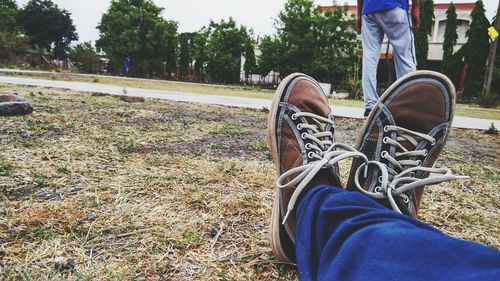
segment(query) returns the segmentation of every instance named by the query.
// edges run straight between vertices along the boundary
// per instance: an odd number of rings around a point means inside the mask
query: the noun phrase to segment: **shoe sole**
[[[271,152],[275,165],[276,170],[275,170],[277,178],[280,174],[280,167],[278,150],[276,140],[277,139],[276,132],[276,119],[280,101],[286,89],[290,83],[292,81],[296,78],[301,76],[309,78],[313,81],[309,76],[301,73],[293,73],[286,77],[280,84],[275,92],[269,113],[267,128],[268,128],[267,135],[267,142]],[[294,263],[294,261],[286,254],[281,239],[281,232],[286,230],[281,226],[280,211],[280,192],[277,188],[274,194],[273,210],[272,208],[270,231],[270,244],[272,252],[278,260]]]
[[[384,102],[387,97],[398,87],[407,81],[425,77],[437,78],[447,84],[450,91],[451,101],[454,105],[456,101],[456,93],[455,88],[453,84],[448,77],[440,73],[432,71],[422,70],[420,71],[416,71],[408,74],[399,79],[398,79],[397,83],[393,83],[384,93],[378,100],[377,102],[366,119],[360,133],[358,135],[355,146],[356,149],[359,149],[363,141],[363,137],[366,133],[368,127],[377,111],[379,104]],[[452,106],[450,112],[450,120],[452,121],[454,117],[455,106]]]

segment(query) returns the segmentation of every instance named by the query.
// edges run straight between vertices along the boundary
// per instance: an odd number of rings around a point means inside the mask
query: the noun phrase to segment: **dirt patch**
[[[16,188],[10,188],[4,191],[3,193],[8,200],[13,201],[18,201],[34,199],[37,200],[62,200],[65,192],[59,191],[60,192],[46,190],[42,188],[41,190],[38,186],[34,184],[29,185]],[[72,194],[75,192],[71,192]]]
[[[475,130],[453,129],[446,145],[448,149],[459,151],[466,157],[469,159],[474,159],[482,164],[496,167],[500,167],[500,158],[498,155],[498,151],[500,151],[500,138],[495,135],[489,135],[479,130]]]

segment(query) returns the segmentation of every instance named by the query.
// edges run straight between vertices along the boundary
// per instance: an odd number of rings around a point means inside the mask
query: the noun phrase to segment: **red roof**
[[[336,6],[320,6],[320,10],[324,12],[329,11],[333,11],[338,7]],[[349,11],[356,12],[357,10],[357,5],[350,5],[352,6],[347,6],[348,10]]]
[[[454,3],[456,9],[459,10],[471,10],[473,9],[474,3],[472,2],[470,3]],[[448,3],[442,3],[438,4],[435,4],[435,10],[447,10],[450,4]],[[325,12],[328,11],[334,11],[336,7],[337,6],[320,6],[321,11]],[[357,5],[349,5],[351,6],[347,6],[348,10],[348,11],[355,12],[357,11]]]
[[[458,10],[472,10],[474,5],[474,3],[454,3],[455,8]],[[441,4],[436,4],[434,5],[436,10],[447,10],[450,4],[443,3]]]

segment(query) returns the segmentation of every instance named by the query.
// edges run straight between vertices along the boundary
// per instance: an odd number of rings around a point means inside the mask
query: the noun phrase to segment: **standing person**
[[[416,61],[413,31],[418,31],[420,24],[420,19],[419,0],[412,0],[411,10],[409,4],[409,0],[357,0],[358,8],[356,26],[356,31],[361,34],[363,51],[362,84],[364,96],[364,116],[367,117],[378,99],[377,88],[377,70],[384,34],[386,35],[393,48],[394,59],[397,77],[398,79],[407,74],[416,70]]]
[[[124,61],[124,76],[127,77],[129,73],[130,65],[130,57],[127,55],[126,54]]]

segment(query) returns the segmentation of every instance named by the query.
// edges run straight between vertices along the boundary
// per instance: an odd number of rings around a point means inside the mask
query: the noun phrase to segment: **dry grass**
[[[145,103],[127,103],[110,96],[76,94],[70,91],[23,87],[16,87],[19,92],[34,103],[35,113],[26,117],[0,118],[0,279],[7,280],[297,280],[294,269],[275,260],[270,252],[268,240],[268,222],[271,210],[274,176],[273,167],[264,139],[267,113],[254,110],[150,100]],[[422,214],[424,220],[457,237],[473,240],[500,248],[500,199],[497,191],[500,177],[497,153],[500,146],[498,139],[475,131],[455,131],[439,164],[450,167],[456,172],[471,175],[473,180],[427,188]],[[353,143],[361,123],[350,119],[337,119],[338,141]],[[76,260],[76,270],[59,271],[54,269],[55,260]],[[341,170],[345,179],[349,163],[344,163]],[[0,91],[13,90],[0,85]]]

